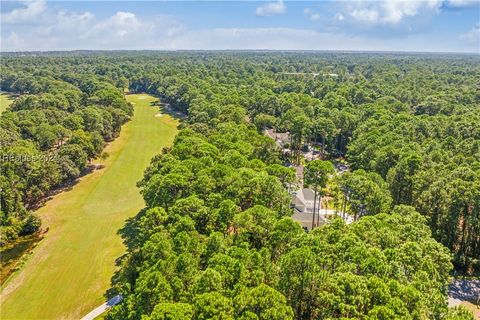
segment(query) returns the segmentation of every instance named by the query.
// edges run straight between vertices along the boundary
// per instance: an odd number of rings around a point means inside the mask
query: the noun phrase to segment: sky
[[[1,28],[0,48],[2,52],[18,51],[95,50],[235,50],[240,49],[271,50],[325,50],[455,52],[480,53],[480,0],[404,0],[374,1],[363,0],[287,1],[283,0],[265,1],[106,1],[57,1],[35,0],[9,1],[0,0]]]

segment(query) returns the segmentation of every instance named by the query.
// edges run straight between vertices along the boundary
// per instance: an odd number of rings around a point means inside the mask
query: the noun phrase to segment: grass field
[[[10,105],[13,101],[13,100],[8,94],[2,93],[0,95],[0,113],[4,112]]]
[[[80,182],[71,189],[56,196],[37,212],[43,220],[43,228],[50,228],[44,239],[36,248],[22,269],[11,277],[2,288],[1,319],[78,319],[105,301],[104,294],[109,287],[111,277],[115,270],[115,259],[122,255],[125,249],[117,232],[124,224],[125,219],[135,215],[143,206],[143,202],[135,183],[141,179],[151,157],[160,152],[162,148],[171,144],[177,132],[178,121],[167,115],[158,116],[158,108],[149,106],[156,99],[147,95],[130,95],[126,98],[135,105],[135,114],[132,120],[124,126],[121,135],[105,150],[111,155],[104,161],[95,161],[105,164],[105,168],[83,177]]]

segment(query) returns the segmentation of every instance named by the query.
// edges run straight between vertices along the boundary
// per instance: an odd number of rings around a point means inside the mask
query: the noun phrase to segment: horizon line
[[[36,50],[14,51],[4,51],[0,49],[0,54],[30,54],[61,53],[90,52],[110,52],[114,53],[125,52],[165,52],[163,53],[172,52],[280,52],[303,53],[326,52],[349,53],[392,53],[390,54],[399,53],[430,54],[448,54],[471,55],[478,55],[480,58],[480,52],[456,51],[426,51],[404,50],[358,50],[352,49],[348,50],[336,49],[263,49],[73,49],[51,50]]]

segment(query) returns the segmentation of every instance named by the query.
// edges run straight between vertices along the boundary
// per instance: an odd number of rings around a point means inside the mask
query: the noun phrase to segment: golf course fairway
[[[97,164],[103,164],[105,167],[83,177],[71,190],[60,193],[37,211],[42,220],[43,227],[49,230],[22,267],[4,284],[1,294],[1,319],[78,319],[105,301],[104,293],[110,286],[110,280],[116,269],[115,260],[126,251],[121,238],[117,233],[124,225],[126,219],[135,216],[144,204],[136,184],[141,178],[151,158],[165,147],[171,145],[177,132],[178,121],[165,114],[160,115],[158,106],[150,106],[157,98],[144,94],[127,95],[127,100],[133,103],[135,112],[131,121],[125,124],[119,137],[104,150],[110,155],[106,160],[93,161]]]
[[[2,113],[10,106],[13,101],[9,95],[5,93],[1,93],[0,96],[0,113]]]

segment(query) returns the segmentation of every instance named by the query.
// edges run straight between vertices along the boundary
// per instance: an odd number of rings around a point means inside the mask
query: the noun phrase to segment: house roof
[[[298,204],[306,205],[306,203],[309,203],[314,201],[314,192],[312,189],[304,188],[299,190],[294,193],[294,202],[295,204],[299,203]]]
[[[277,141],[286,142],[288,142],[290,138],[290,136],[289,132],[278,132],[273,129],[266,129],[265,132],[265,134]]]
[[[312,219],[313,218],[312,213],[303,212],[299,212],[295,209],[293,216],[292,214],[292,219],[300,223],[302,227],[303,227],[309,230],[311,229]],[[321,215],[317,215],[318,221],[318,225],[322,225],[327,222],[325,217]]]

